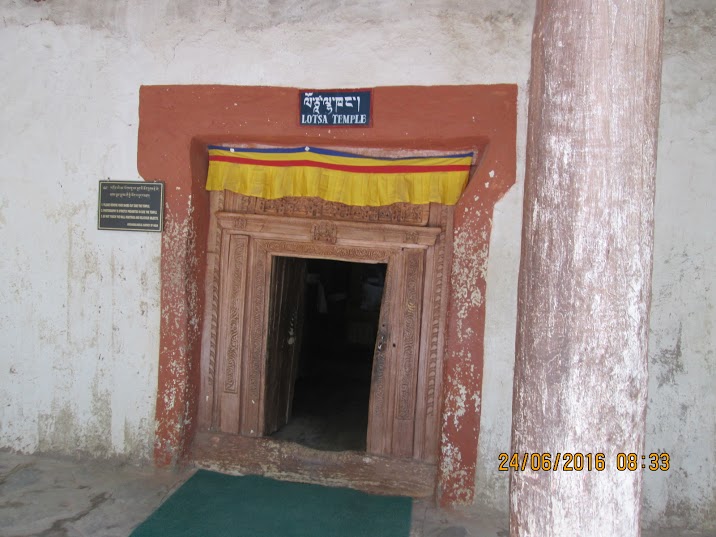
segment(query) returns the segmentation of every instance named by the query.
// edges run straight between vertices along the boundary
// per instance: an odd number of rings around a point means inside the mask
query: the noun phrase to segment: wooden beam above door
[[[226,212],[215,213],[220,228],[233,230],[256,238],[305,241],[348,246],[382,246],[424,249],[435,244],[442,230],[434,227],[408,227],[400,225],[345,222],[330,220],[314,220],[299,218],[265,216]]]

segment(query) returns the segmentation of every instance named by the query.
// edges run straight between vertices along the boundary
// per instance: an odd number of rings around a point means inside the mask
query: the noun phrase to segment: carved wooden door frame
[[[235,195],[212,195],[212,229],[215,248],[209,252],[208,276],[212,283],[212,324],[204,335],[199,431],[238,434],[247,437],[261,437],[263,433],[266,339],[272,257],[278,256],[316,258],[368,263],[386,263],[388,267],[383,301],[391,306],[382,310],[379,329],[387,338],[375,353],[370,402],[367,453],[414,459],[434,464],[438,455],[442,347],[444,339],[445,299],[442,292],[446,283],[449,250],[446,246],[452,209],[444,206],[414,206],[407,212],[413,218],[408,224],[375,222],[377,210],[366,212],[373,221],[356,221],[356,212],[333,214],[331,220],[320,218],[329,210],[298,217],[273,214],[251,214],[241,211]]]

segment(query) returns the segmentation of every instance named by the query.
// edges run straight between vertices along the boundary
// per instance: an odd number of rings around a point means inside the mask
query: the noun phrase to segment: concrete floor
[[[125,537],[193,473],[193,469],[160,470],[110,462],[60,460],[47,457],[29,456],[0,452],[0,537]],[[412,537],[508,537],[506,516],[499,513],[473,510],[470,514],[450,513],[436,509],[428,501],[417,501],[413,507]],[[716,537],[716,533],[660,532],[645,532],[643,537]]]

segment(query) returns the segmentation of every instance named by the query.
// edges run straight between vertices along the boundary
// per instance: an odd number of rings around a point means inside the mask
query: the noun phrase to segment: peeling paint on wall
[[[466,415],[480,415],[480,397],[475,387],[480,385],[471,354],[463,351],[459,356],[459,361],[454,369],[446,376],[445,383],[447,391],[443,411],[443,420],[448,427],[443,426],[443,434],[441,444],[440,472],[450,484],[453,490],[451,497],[454,504],[468,504],[473,501],[474,494],[475,464],[474,455],[465,451],[463,447],[454,440],[457,433],[473,438],[477,433],[474,421],[470,420],[466,424],[464,419]]]
[[[163,270],[162,308],[163,325],[169,330],[162,335],[160,354],[174,354],[159,362],[164,363],[159,372],[159,388],[164,397],[158,403],[156,414],[157,428],[154,444],[155,460],[166,464],[177,460],[182,455],[176,448],[185,444],[184,438],[191,433],[196,397],[189,394],[197,391],[198,387],[193,385],[191,368],[192,356],[198,349],[201,310],[197,282],[191,275],[197,271],[200,259],[195,255],[197,236],[191,216],[194,210],[191,195],[187,197],[187,207],[180,216],[170,210],[166,211],[163,241],[164,262],[170,270]]]
[[[456,298],[457,310],[456,314],[458,327],[457,334],[460,341],[474,335],[473,330],[468,326],[464,326],[464,321],[470,313],[484,304],[484,297],[480,282],[485,280],[486,274],[489,245],[489,239],[487,231],[483,229],[478,236],[474,236],[472,232],[475,226],[473,223],[466,223],[465,227],[456,233],[454,240],[452,283]],[[480,213],[478,210],[473,217],[477,222],[480,218]]]

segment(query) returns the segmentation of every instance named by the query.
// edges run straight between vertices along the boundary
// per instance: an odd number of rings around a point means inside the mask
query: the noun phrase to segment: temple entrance
[[[380,311],[387,265],[359,263],[320,259],[278,258],[273,261],[269,341],[280,342],[285,338],[287,345],[271,344],[268,351],[281,353],[271,362],[290,361],[284,369],[285,378],[275,383],[276,390],[288,393],[284,424],[275,423],[265,431],[274,438],[294,442],[311,448],[332,451],[365,451],[373,360],[378,330]]]
[[[334,206],[261,202],[229,194],[213,199],[224,208],[215,211],[217,253],[208,256],[212,281],[215,329],[207,332],[207,361],[202,376],[204,395],[200,400],[200,429],[193,446],[193,459],[203,466],[246,472],[277,472],[310,480],[322,475],[367,487],[419,495],[429,494],[433,486],[438,452],[441,363],[447,276],[445,251],[450,209],[439,205],[333,212],[330,219],[321,218],[320,211],[333,211]],[[389,218],[399,223],[352,221],[368,217],[374,220]],[[278,208],[280,214],[265,214]]]
[[[162,237],[162,307],[156,411],[155,463],[164,466],[184,457],[202,467],[249,473],[283,472],[310,481],[318,475],[330,476],[334,483],[403,494],[421,491],[433,494],[437,460],[444,462],[439,492],[443,501],[464,502],[473,499],[480,405],[465,404],[464,389],[479,401],[482,379],[485,271],[494,205],[515,182],[516,85],[375,87],[374,117],[380,118],[371,129],[342,129],[329,133],[306,129],[293,118],[298,90],[284,87],[174,86],[143,86],[140,91],[138,169],[144,180],[166,180],[168,225]],[[319,451],[257,435],[251,407],[261,404],[262,348],[251,332],[263,314],[260,301],[252,301],[249,291],[261,297],[261,282],[248,274],[260,260],[249,259],[250,243],[268,238],[281,241],[294,240],[328,253],[360,248],[426,248],[416,395],[411,395],[411,383],[400,384],[404,402],[415,396],[413,441],[412,458],[384,456],[386,445],[364,453]],[[325,142],[329,148],[400,148],[400,152],[475,150],[473,175],[458,206],[400,203],[382,207],[348,206],[312,198],[259,199],[226,191],[210,191],[210,206],[203,203],[208,164],[203,148],[219,141],[241,144],[255,142],[269,146]],[[361,237],[341,225],[354,222],[371,229]],[[263,231],[251,221],[258,217],[269,217]],[[308,226],[284,226],[281,222],[299,219]],[[426,240],[425,227],[438,232],[433,242]],[[426,130],[425,117],[443,118]],[[465,294],[467,279],[480,296]],[[449,278],[453,269],[455,291],[449,294]],[[458,249],[453,249],[452,236],[462,237]],[[399,364],[392,363],[384,372],[391,376]],[[237,215],[232,223],[222,216],[227,212]],[[337,235],[331,235],[331,223],[337,223]],[[396,345],[402,345],[398,325]],[[469,358],[475,369],[463,367]],[[226,114],[239,103],[238,113]]]
[[[365,433],[350,433],[362,441],[344,448],[340,443],[331,449],[363,450],[372,454],[432,460],[436,458],[437,423],[435,415],[439,336],[443,318],[441,313],[442,301],[443,258],[434,254],[441,228],[333,221],[221,212],[216,217],[221,231],[221,244],[217,309],[216,360],[213,372],[211,406],[205,406],[212,430],[252,437],[271,437],[291,420],[295,394],[300,412],[311,402],[302,397],[303,386],[330,378],[352,380],[350,390],[363,394],[368,383],[368,411],[355,427],[366,427]],[[359,405],[365,406],[365,397],[361,395]]]

